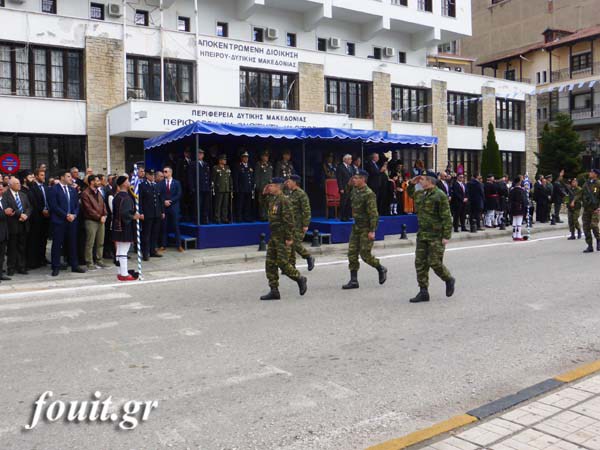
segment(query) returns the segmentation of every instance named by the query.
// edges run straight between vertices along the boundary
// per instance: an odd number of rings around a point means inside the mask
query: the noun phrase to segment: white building
[[[0,153],[18,153],[25,168],[47,162],[51,169],[88,164],[98,172],[123,171],[126,165],[143,158],[142,139],[172,130],[194,120],[288,126],[325,126],[392,131],[396,133],[439,136],[438,148],[405,153],[406,165],[419,156],[439,170],[462,162],[469,172],[475,172],[488,122],[496,123],[497,108],[508,106],[512,119],[498,121],[512,128],[496,130],[508,172],[532,171],[536,141],[535,96],[530,96],[532,85],[426,67],[428,54],[435,53],[439,44],[471,35],[471,8],[469,0],[161,0],[94,1],[80,0],[0,0]]]

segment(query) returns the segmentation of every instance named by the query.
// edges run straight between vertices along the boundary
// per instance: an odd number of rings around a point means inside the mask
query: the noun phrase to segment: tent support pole
[[[197,133],[195,136],[195,155],[194,162],[195,160],[196,186],[196,200],[195,198],[196,204],[196,225],[200,225],[201,220],[200,219],[200,202],[199,179],[199,155],[198,157],[199,151],[199,137]]]
[[[306,147],[305,142],[303,139],[302,146],[302,175],[303,189],[306,190]]]
[[[361,169],[364,168],[365,161],[364,156],[364,143],[365,142],[361,141],[361,163],[362,165]]]

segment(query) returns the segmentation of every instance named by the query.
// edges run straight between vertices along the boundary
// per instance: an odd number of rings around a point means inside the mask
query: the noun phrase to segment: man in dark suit
[[[468,201],[467,192],[467,188],[464,182],[464,174],[458,174],[456,181],[452,184],[451,191],[451,200],[450,204],[453,217],[453,227],[455,232],[459,232],[459,223],[462,231],[467,231],[465,223],[466,209]]]
[[[142,252],[144,261],[148,261],[150,257],[159,257],[163,256],[156,252],[161,221],[164,217],[164,204],[161,198],[157,184],[155,182],[155,170],[149,169],[146,173],[146,178],[139,184],[139,208],[140,218],[142,225],[141,239],[142,243]]]
[[[32,258],[36,267],[44,266],[47,264],[46,253],[47,241],[49,236],[50,222],[49,201],[48,203],[49,189],[46,183],[46,171],[39,167],[34,173],[35,181],[31,186],[31,190],[35,198],[38,207],[31,218],[31,235],[30,244],[32,251]]]
[[[476,225],[476,230],[481,230],[481,215],[484,205],[484,192],[482,183],[479,182],[475,174],[468,183],[467,186],[467,195],[468,201],[470,222],[472,227]]]
[[[383,204],[383,197],[382,174],[382,170],[379,164],[379,153],[373,153],[369,161],[365,165],[365,169],[369,175],[368,178],[367,184],[371,190],[375,193],[377,200],[378,209],[380,215],[388,214],[388,211],[384,211]]]
[[[352,165],[352,155],[346,154],[343,158],[342,163],[339,164],[336,171],[336,176],[338,188],[340,195],[340,221],[349,221],[351,216],[352,211],[351,209],[350,194],[348,187],[351,179],[354,175],[354,171]]]
[[[8,190],[8,186],[0,185],[0,280],[5,281],[9,281],[12,279],[5,275],[4,274],[3,270],[9,237],[7,221],[8,217],[6,211],[6,207],[4,202],[3,197],[5,190]]]
[[[191,169],[190,174],[191,179],[188,181],[192,187],[192,196],[194,216],[194,223],[197,219],[198,213],[197,209],[199,208],[200,223],[205,224],[209,224],[210,210],[211,176],[210,166],[205,160],[205,153],[203,149],[198,149],[198,156],[197,167]],[[196,184],[198,182],[198,192],[196,192]],[[197,202],[197,196],[199,200],[199,206]],[[197,179],[197,172],[198,173],[198,181]]]
[[[6,207],[4,213],[8,216],[7,221],[9,235],[8,248],[7,271],[8,276],[14,275],[15,271],[24,275],[28,274],[26,267],[26,252],[27,236],[30,228],[30,224],[29,220],[32,213],[32,207],[27,196],[21,190],[21,184],[18,178],[12,177],[9,182],[9,190],[3,194],[3,203]]]
[[[439,178],[436,184],[438,188],[444,192],[449,199],[451,198],[451,176],[445,172],[441,172],[439,176]]]
[[[60,260],[64,245],[67,245],[68,249],[69,261],[71,265],[72,272],[79,273],[86,273],[85,269],[79,267],[77,241],[78,228],[79,204],[77,191],[72,187],[73,181],[70,172],[66,172],[60,173],[60,182],[51,188],[49,194],[50,218],[52,226],[52,243],[51,254],[52,276],[58,276],[61,266]]]
[[[173,172],[172,168],[167,166],[163,170],[165,178],[159,185],[159,192],[165,208],[165,223],[162,241],[162,248],[166,248],[169,229],[173,230],[175,234],[175,242],[179,252],[185,251],[181,245],[180,226],[179,227],[180,210],[180,203],[182,195],[182,190],[181,185],[177,180],[173,178]]]
[[[194,169],[194,163],[192,160],[190,148],[185,148],[183,158],[180,158],[177,162],[177,166],[175,170],[176,178],[180,183],[182,188],[181,210],[181,214],[184,220],[188,220],[192,217],[193,209],[193,201],[192,194],[194,184],[191,184],[191,173]]]
[[[236,222],[253,222],[252,211],[252,196],[254,192],[255,183],[254,178],[254,170],[249,163],[249,155],[247,151],[243,151],[240,156],[240,161],[233,172],[234,192],[236,203]]]
[[[109,198],[114,195],[111,185],[115,175],[107,175],[106,177],[103,176],[99,176],[102,184],[100,191],[105,203],[107,212],[108,213],[105,225],[105,244],[103,250],[103,259],[114,259],[114,244],[111,238],[112,212],[111,207],[109,204]]]
[[[84,182],[80,177],[79,171],[77,167],[72,167],[70,171],[72,181],[74,189],[76,187],[78,191],[78,194],[85,189],[86,186]]]

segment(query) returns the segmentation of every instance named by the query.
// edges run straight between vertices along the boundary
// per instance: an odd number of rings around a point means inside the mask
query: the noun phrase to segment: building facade
[[[532,171],[537,147],[536,97],[531,95],[532,86],[520,82],[466,74],[447,68],[427,68],[440,45],[471,35],[470,0],[141,0],[122,2],[67,0],[0,0],[0,108],[4,113],[0,117],[0,153],[17,153],[26,168],[48,163],[50,170],[76,165],[92,167],[96,172],[122,172],[143,157],[143,139],[170,131],[194,121],[281,126],[325,126],[360,129],[378,129],[403,134],[438,136],[438,146],[404,152],[405,164],[421,158],[438,170],[461,164],[471,173],[477,171],[488,122],[500,125],[496,135],[509,173]],[[497,99],[509,99],[520,116],[515,122],[497,122]]]

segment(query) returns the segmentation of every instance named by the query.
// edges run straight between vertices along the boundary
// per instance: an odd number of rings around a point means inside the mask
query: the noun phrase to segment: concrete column
[[[438,80],[432,80],[432,123],[433,135],[438,137],[437,154],[437,164],[434,168],[435,160],[435,152],[431,150],[429,160],[431,161],[429,166],[437,171],[442,171],[446,169],[448,161],[448,116],[447,93],[447,82]]]
[[[374,129],[391,132],[391,78],[390,74],[382,72],[373,72],[373,113]]]
[[[525,125],[526,129],[525,152],[525,168],[531,180],[533,179],[537,171],[537,164],[538,162],[536,154],[538,152],[537,105],[537,95],[525,95]]]
[[[85,70],[86,78],[85,82],[86,96],[88,151],[88,165],[94,169],[95,173],[106,172],[107,168],[106,147],[106,111],[123,102],[123,81],[124,77],[123,56],[123,45],[121,40],[96,37],[86,37],[85,62]],[[111,170],[115,173],[121,173],[125,171],[124,138],[111,138]]]
[[[495,88],[483,86],[481,94],[482,94],[481,112],[483,133],[482,138],[482,144],[486,144],[489,124],[491,122],[496,129],[496,93]]]
[[[299,65],[299,86],[298,90],[299,106],[300,111],[308,112],[323,113],[325,110],[325,87],[324,66],[319,64],[301,63]]]

